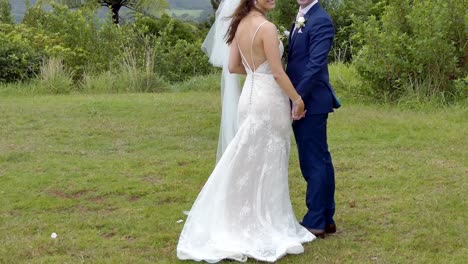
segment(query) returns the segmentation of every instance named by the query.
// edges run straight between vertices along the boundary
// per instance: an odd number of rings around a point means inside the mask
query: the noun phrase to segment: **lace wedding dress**
[[[267,61],[252,70],[242,54],[244,66],[247,72],[247,78],[239,101],[238,114],[239,129],[210,176],[191,209],[180,237],[177,249],[178,259],[204,261],[214,263],[226,258],[244,262],[249,257],[262,261],[273,262],[286,254],[301,254],[304,250],[302,243],[312,241],[316,237],[299,224],[293,212],[289,194],[288,173],[291,128],[290,105],[288,97],[284,94],[274,79]],[[256,35],[262,24],[258,28],[252,39],[252,43]],[[285,50],[280,43],[281,54]]]

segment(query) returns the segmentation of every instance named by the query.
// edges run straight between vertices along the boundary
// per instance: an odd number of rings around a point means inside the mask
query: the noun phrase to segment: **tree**
[[[282,26],[289,30],[291,25],[294,21],[298,11],[299,5],[298,7],[297,1],[278,1],[277,0],[275,9],[271,12],[269,14],[270,19],[278,26]]]
[[[125,7],[136,12],[146,14],[152,14],[159,13],[169,6],[165,0],[55,0],[70,7],[77,7],[88,4],[91,5],[97,5],[107,7],[111,10],[112,14],[112,18],[115,24],[119,24],[120,17],[119,13],[122,7]]]
[[[11,6],[8,0],[0,0],[0,22],[7,23],[12,23],[11,10]]]
[[[211,4],[214,10],[217,10],[220,4],[221,0],[210,0],[211,2]]]

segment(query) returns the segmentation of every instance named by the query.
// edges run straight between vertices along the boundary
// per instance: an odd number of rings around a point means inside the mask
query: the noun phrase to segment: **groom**
[[[296,0],[300,6],[296,21],[292,26],[289,41],[288,63],[286,72],[297,91],[301,96],[306,106],[307,114],[304,118],[293,123],[293,128],[298,148],[300,165],[303,176],[307,183],[306,202],[308,211],[304,217],[301,224],[318,237],[324,238],[326,233],[336,233],[336,226],[333,218],[335,210],[334,194],[335,188],[334,170],[331,157],[327,143],[327,123],[328,113],[341,106],[329,82],[329,76],[327,62],[328,54],[331,48],[334,36],[334,28],[331,18],[322,8],[317,0]]]

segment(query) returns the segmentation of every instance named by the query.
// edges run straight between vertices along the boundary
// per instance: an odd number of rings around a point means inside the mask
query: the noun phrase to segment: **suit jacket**
[[[286,72],[297,91],[303,99],[309,114],[322,114],[332,112],[334,108],[339,108],[341,105],[334,92],[329,82],[328,61],[328,54],[331,49],[335,32],[332,20],[326,11],[317,3],[304,16],[306,23],[300,30],[296,28],[294,34],[290,33],[288,56],[288,60]],[[291,31],[295,28],[293,23]]]

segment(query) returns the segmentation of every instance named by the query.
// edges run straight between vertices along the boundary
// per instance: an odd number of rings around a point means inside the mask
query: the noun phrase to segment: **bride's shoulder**
[[[267,28],[265,29],[275,30],[277,29],[276,25],[272,22],[268,20],[263,20],[265,21],[261,22],[262,27]]]
[[[278,31],[276,25],[270,21],[266,20],[261,24],[262,27],[263,35],[272,37],[276,37]]]

